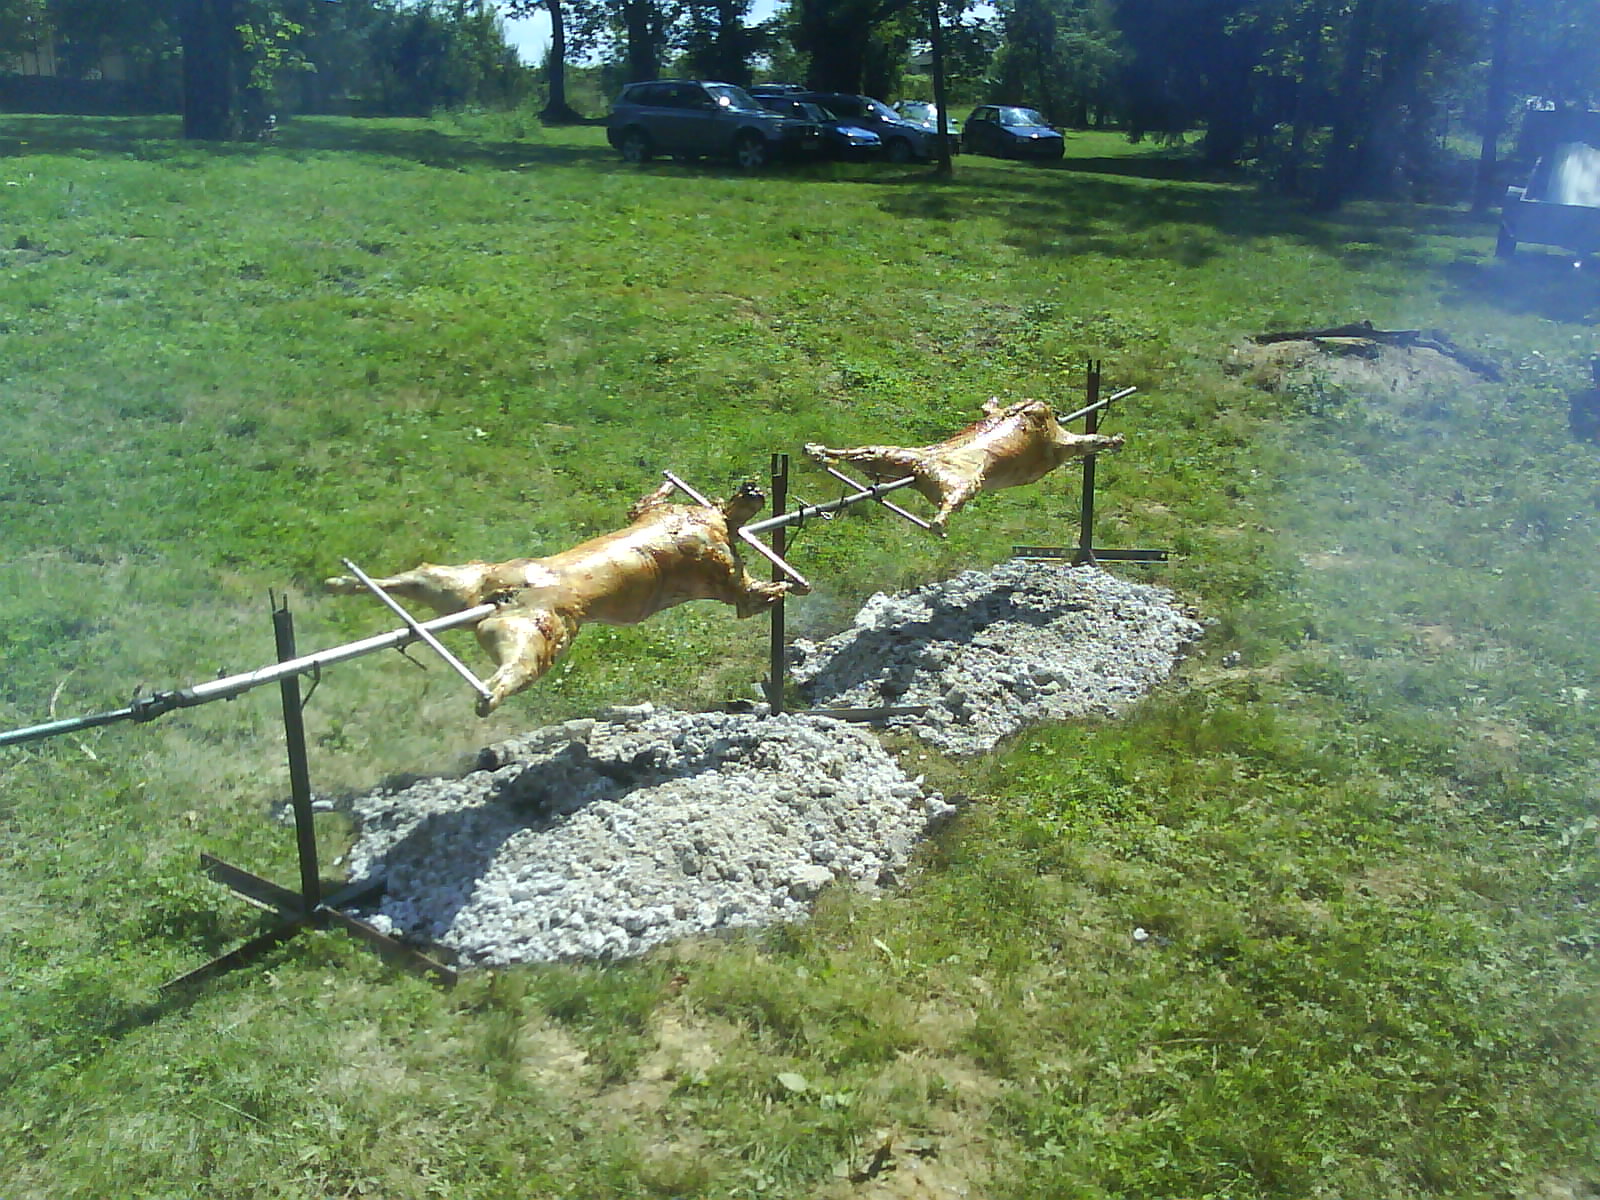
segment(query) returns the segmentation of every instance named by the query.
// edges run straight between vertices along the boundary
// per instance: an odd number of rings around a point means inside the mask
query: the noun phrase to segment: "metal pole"
[[[1082,480],[1082,494],[1079,543],[1077,552],[1073,559],[1073,565],[1092,565],[1096,562],[1093,550],[1094,497],[1096,456],[1091,453],[1084,458]],[[1102,406],[1099,400],[1101,378],[1099,360],[1091,360],[1088,365],[1087,396],[1089,403],[1083,411],[1085,416],[1085,433],[1091,435],[1097,433],[1099,411]]]
[[[307,752],[298,675],[288,675],[279,681],[301,881],[301,898],[304,916],[309,918],[321,903],[320,885]],[[280,662],[292,661],[296,655],[292,616],[286,602],[272,612],[276,647]]]
[[[771,610],[767,696],[771,714],[780,714],[783,710],[783,686],[786,673],[785,650],[785,599],[781,594]],[[775,452],[771,457],[771,498],[774,515],[782,515],[787,503],[789,455]],[[786,551],[786,527],[777,526],[773,534],[773,553],[780,560]],[[784,580],[786,572],[774,561],[772,568],[772,582],[777,583]]]
[[[123,709],[57,721],[0,733],[0,746],[18,744],[124,720],[147,721],[178,708],[190,707],[216,700],[229,699],[251,689],[384,649],[398,648],[419,639],[411,628],[403,628],[251,671],[141,698]],[[420,623],[420,628],[433,632],[473,625],[497,611],[494,604],[486,604]]]
[[[1065,416],[1058,418],[1058,423],[1065,424],[1105,408],[1111,404],[1132,394],[1138,390],[1136,386],[1131,386],[1121,390],[1106,398],[1095,401],[1089,405]]]
[[[867,500],[875,500],[884,494],[913,485],[917,481],[913,475],[898,480],[862,488],[837,500],[815,505],[803,506],[795,510],[741,527],[740,535],[757,535],[769,530],[801,523],[806,520],[840,511]]]
[[[662,473],[666,480],[685,493],[698,504],[709,507],[713,506],[711,500],[672,472],[664,469]]]
[[[888,510],[925,530],[933,530],[932,524],[894,503],[880,497],[879,502]],[[838,480],[853,488],[860,489],[868,486],[830,465],[822,464],[825,471]]]
[[[400,604],[347,557],[342,562],[357,578],[365,586],[399,617],[425,644],[437,654],[471,686],[484,701],[493,701],[492,692],[476,675],[429,632]]]

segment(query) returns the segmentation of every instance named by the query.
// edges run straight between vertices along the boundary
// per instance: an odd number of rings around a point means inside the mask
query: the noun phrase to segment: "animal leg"
[[[524,689],[540,678],[571,645],[579,630],[578,620],[549,609],[520,608],[513,605],[481,621],[475,629],[479,643],[498,665],[497,672],[486,681],[491,696],[478,702],[478,716],[487,716],[508,697]]]
[[[669,480],[665,482],[656,489],[637,500],[629,509],[628,516],[630,521],[636,521],[651,510],[667,503],[675,490],[676,485]]]
[[[938,506],[937,511],[931,521],[931,532],[942,538],[946,537],[949,519],[984,488],[984,478],[981,474],[969,476],[951,471],[940,471],[936,477],[939,493],[936,502]]]
[[[443,616],[482,603],[485,583],[494,565],[478,561],[452,566],[424,564],[405,572],[373,580],[381,589],[402,598],[426,604]],[[352,575],[331,577],[323,582],[326,590],[339,594],[364,594],[367,589],[361,581]]]
[[[790,581],[770,582],[756,580],[746,572],[741,570],[737,579],[730,579],[728,591],[719,598],[733,606],[737,618],[744,619],[765,611],[772,607],[789,594],[801,595],[809,593],[809,588],[803,588]]]
[[[1060,444],[1074,457],[1103,452],[1110,452],[1120,449],[1124,443],[1124,435],[1078,434],[1063,432]]]
[[[926,451],[914,448],[877,445],[845,449],[831,449],[812,442],[804,446],[805,454],[819,462],[843,461],[859,465],[868,473],[880,479],[895,474],[916,473],[926,468]]]

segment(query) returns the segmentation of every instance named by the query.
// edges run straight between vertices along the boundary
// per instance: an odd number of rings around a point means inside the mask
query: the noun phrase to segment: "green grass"
[[[1138,392],[1108,423],[1129,445],[1100,465],[1102,542],[1178,551],[1147,575],[1175,589],[1211,621],[1206,641],[1173,682],[1123,720],[1042,727],[971,763],[893,741],[906,766],[970,802],[905,889],[878,900],[828,893],[813,922],[747,938],[670,947],[638,963],[477,973],[449,994],[386,967],[338,934],[310,934],[182,1001],[160,1001],[158,985],[262,928],[253,913],[194,870],[203,850],[289,883],[295,876],[275,696],[250,697],[8,751],[0,759],[0,1191],[7,1196],[863,1197],[885,1170],[994,1197],[1556,1197],[1597,1191],[1595,918],[1600,463],[1566,436],[1564,395],[1583,382],[1600,302],[1593,279],[1536,250],[1496,263],[1490,228],[1453,209],[1363,205],[1322,220],[1108,135],[1075,135],[1059,170],[962,157],[950,183],[913,168],[829,167],[748,177],[718,166],[624,168],[594,128],[547,130],[520,113],[422,121],[295,120],[272,146],[192,148],[165,119],[0,118],[0,729],[121,705],[136,686],[164,688],[271,661],[267,591],[291,596],[304,649],[389,627],[375,606],[316,592],[344,555],[371,569],[550,552],[608,527],[669,468],[717,494],[803,443],[930,440],[966,422],[989,395],[1077,401],[1086,358]],[[693,707],[744,694],[764,670],[765,627],[691,604],[630,630],[587,629],[562,667],[484,722],[450,672],[379,655],[328,672],[307,709],[315,787],[337,793],[406,772],[452,770],[476,747],[530,726],[639,700]],[[982,498],[940,543],[864,510],[801,534],[795,556],[819,588],[790,612],[798,633],[834,631],[874,589],[921,584],[1067,534],[1077,519],[1073,477]],[[1386,328],[1437,327],[1506,370],[1501,385],[1433,375],[1395,392],[1336,372],[1269,390],[1232,353],[1248,333],[1364,318]],[[328,873],[346,831],[319,816]],[[810,500],[833,488],[800,466],[795,488]]]

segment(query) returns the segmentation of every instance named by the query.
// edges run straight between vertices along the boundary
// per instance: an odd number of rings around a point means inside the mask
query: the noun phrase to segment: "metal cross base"
[[[338,927],[370,944],[382,957],[416,973],[430,976],[447,988],[456,982],[458,973],[343,910],[343,906],[366,900],[383,892],[383,883],[370,881],[349,885],[307,910],[304,896],[208,854],[201,854],[201,868],[209,876],[242,897],[274,912],[280,923],[229,952],[161,986],[164,993],[173,993],[256,961],[268,951],[306,929]]]
[[[1144,562],[1168,562],[1169,552],[1162,549],[1114,549],[1094,548],[1085,550],[1081,547],[1043,547],[1015,546],[1012,553],[1015,557],[1028,560],[1070,560],[1073,565],[1091,565],[1103,561]]]
[[[204,853],[201,857],[201,869],[238,894],[276,913],[280,923],[230,952],[164,984],[161,991],[171,993],[255,961],[266,951],[308,928],[340,927],[370,944],[388,959],[419,973],[430,975],[448,987],[456,981],[457,973],[346,912],[341,907],[381,892],[382,883],[366,881],[348,886],[326,898],[321,895],[306,744],[298,673],[287,672],[279,679],[300,872],[300,890],[296,892]],[[272,610],[279,664],[296,664],[292,617],[285,605]],[[408,619],[408,635],[428,635]]]

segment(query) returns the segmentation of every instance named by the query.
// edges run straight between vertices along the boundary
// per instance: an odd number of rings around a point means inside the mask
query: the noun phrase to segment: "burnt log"
[[[1485,379],[1499,383],[1503,377],[1497,365],[1489,360],[1459,347],[1440,330],[1383,330],[1375,328],[1369,320],[1321,329],[1278,331],[1253,335],[1252,341],[1260,345],[1291,341],[1312,341],[1336,352],[1362,355],[1369,346],[1373,354],[1379,346],[1426,349],[1450,358]]]

